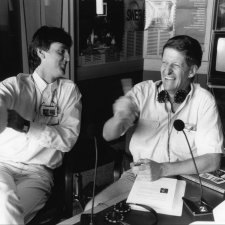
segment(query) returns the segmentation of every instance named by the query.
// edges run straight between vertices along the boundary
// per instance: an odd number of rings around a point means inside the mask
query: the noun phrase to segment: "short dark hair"
[[[45,26],[42,26],[35,32],[33,36],[32,41],[29,47],[29,56],[28,54],[29,61],[29,65],[31,70],[34,71],[39,64],[40,66],[41,60],[37,54],[37,48],[47,51],[52,43],[57,42],[63,43],[65,45],[69,48],[72,46],[72,40],[70,35],[62,28]]]
[[[179,36],[175,36],[169,39],[163,47],[162,55],[163,55],[165,48],[171,48],[175,49],[180,52],[184,54],[186,58],[186,62],[188,66],[195,65],[197,65],[199,69],[200,65],[201,67],[202,55],[203,54],[202,49],[200,43],[195,39],[189,36],[185,35],[177,35]]]

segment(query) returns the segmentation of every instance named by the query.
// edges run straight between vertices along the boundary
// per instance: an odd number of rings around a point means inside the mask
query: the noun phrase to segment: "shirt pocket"
[[[186,135],[192,151],[194,151],[196,147],[195,142],[196,133],[197,129],[195,124],[191,124],[185,123],[185,126],[184,131]]]
[[[192,155],[190,155],[190,150],[188,144],[189,142],[190,147],[192,152],[195,152],[196,150],[195,138],[196,136],[196,125],[194,124],[189,124],[185,123],[185,126],[183,130],[185,132],[187,139],[186,141],[186,139],[183,132],[178,132],[176,131],[175,145],[178,151],[180,151],[180,154],[181,152],[183,156],[187,156],[184,158],[188,158]],[[188,140],[188,143],[187,142]]]
[[[185,133],[195,133],[197,129],[195,124],[184,123],[186,124],[185,125],[184,129]]]

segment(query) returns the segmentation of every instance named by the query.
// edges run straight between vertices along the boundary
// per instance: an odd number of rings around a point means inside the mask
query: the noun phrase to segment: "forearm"
[[[27,133],[28,137],[32,139],[36,142],[37,142],[44,147],[49,148],[53,148],[63,152],[68,152],[72,148],[76,141],[78,137],[80,132],[81,118],[81,113],[82,107],[81,103],[77,102],[75,106],[70,107],[70,109],[64,110],[64,113],[58,125],[49,125],[37,122],[31,122],[29,132]]]
[[[170,163],[162,163],[161,171],[161,175],[162,177],[167,176],[179,175],[184,174],[196,174],[196,171],[193,160],[192,159],[188,159],[188,160],[178,162]],[[219,168],[220,164],[220,158],[221,156],[222,155],[214,153],[216,154],[206,154],[201,156],[195,157],[195,160],[197,167],[199,173],[202,173],[214,171]]]
[[[104,125],[103,130],[103,136],[106,141],[110,141],[118,138],[126,132],[130,127],[134,125],[134,122],[136,118],[137,118],[139,113],[137,105],[136,105],[131,97],[127,96],[123,96],[116,100],[116,101],[113,105],[113,117],[108,120]]]
[[[122,135],[125,130],[125,128],[124,121],[114,116],[115,117],[110,118],[104,125],[103,130],[103,136],[106,141],[110,141],[118,138]]]
[[[31,140],[29,141],[37,143],[40,145],[49,149],[57,149],[58,151],[67,152],[72,148],[76,141],[78,137],[80,129],[80,122],[77,120],[75,120],[76,124],[75,123],[71,124],[63,124],[51,126],[48,125],[35,122],[31,122],[30,124],[30,128],[27,134],[27,137]]]
[[[8,120],[8,114],[6,105],[4,100],[0,97],[0,133],[5,130],[6,126],[7,128]]]

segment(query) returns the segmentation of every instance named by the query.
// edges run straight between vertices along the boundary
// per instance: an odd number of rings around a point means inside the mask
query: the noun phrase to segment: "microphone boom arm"
[[[203,194],[203,190],[202,186],[201,177],[200,177],[198,169],[196,163],[194,159],[193,153],[192,153],[190,145],[186,134],[184,130],[182,130],[183,133],[186,139],[189,149],[191,155],[193,160],[192,160],[194,164],[195,168],[196,171],[199,179],[201,194],[200,193],[201,198],[201,202],[203,199],[202,198]]]
[[[92,201],[91,214],[91,218],[90,225],[93,225],[93,221],[94,207],[95,192],[96,180],[97,172],[98,156],[98,148],[97,143],[97,139],[94,135],[95,152],[95,162],[94,175],[93,190],[92,197]]]
[[[212,214],[212,207],[207,204],[206,201],[203,200],[203,191],[201,179],[198,169],[196,164],[195,159],[191,150],[191,148],[186,134],[184,131],[185,125],[183,121],[179,119],[178,119],[174,121],[174,128],[178,131],[182,131],[186,139],[192,159],[199,181],[201,193],[200,201],[193,201],[183,197],[183,200],[185,204],[190,211],[194,216],[203,215]]]
[[[187,136],[183,129],[179,130],[182,131],[185,137],[189,148],[193,163],[194,163],[195,169],[197,173],[199,180],[201,194],[200,195],[200,201],[192,201],[184,197],[183,196],[183,200],[187,207],[194,216],[203,215],[212,214],[212,210],[211,206],[207,204],[205,200],[203,198],[203,189],[201,179],[196,163],[192,152],[191,149]]]
[[[91,134],[93,133],[95,129],[91,127],[89,130],[90,135],[94,142],[95,156],[94,173],[93,183],[92,196],[92,200],[91,213],[83,213],[81,214],[80,223],[82,225],[97,225],[96,216],[94,213],[94,204],[95,198],[96,180],[97,175],[98,157],[98,144],[97,135],[95,134]]]

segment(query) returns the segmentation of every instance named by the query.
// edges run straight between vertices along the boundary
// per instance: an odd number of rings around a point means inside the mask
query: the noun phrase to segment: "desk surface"
[[[162,214],[158,214],[158,225],[166,225],[170,224],[177,225],[187,225],[195,221],[214,221],[213,215],[202,216],[198,216],[194,217],[188,210],[184,205],[183,207],[182,216],[171,216]],[[218,192],[217,192],[205,187],[203,187],[203,197],[207,202],[210,205],[214,208],[216,206],[224,200],[224,195]],[[189,198],[198,197],[200,194],[200,190],[199,185],[193,182],[189,181],[187,181],[186,189],[185,193],[185,197]],[[95,206],[94,212],[97,213],[107,209],[110,206],[114,205],[119,202],[127,198],[127,197],[129,193],[124,193],[123,195],[119,196],[118,197],[96,207]],[[77,215],[57,224],[59,225],[72,225],[79,224],[81,214]],[[140,223],[141,225],[141,220]]]

